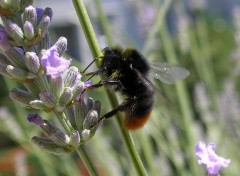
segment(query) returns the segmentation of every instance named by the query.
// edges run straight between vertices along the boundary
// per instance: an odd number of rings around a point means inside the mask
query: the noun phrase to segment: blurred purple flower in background
[[[51,76],[52,78],[56,78],[60,76],[69,66],[71,62],[71,60],[67,60],[61,57],[60,58],[58,52],[57,54],[57,49],[56,47],[52,47],[44,53],[41,58],[41,62],[44,67],[45,65],[46,70],[46,74]]]
[[[213,143],[209,143],[207,146],[204,142],[200,141],[199,141],[196,146],[195,151],[196,151],[196,155],[198,158],[198,164],[205,164],[209,175],[213,176],[217,176],[218,174],[218,173],[222,167],[228,167],[228,166],[231,161],[230,159],[226,159],[217,155],[215,152],[215,144]]]

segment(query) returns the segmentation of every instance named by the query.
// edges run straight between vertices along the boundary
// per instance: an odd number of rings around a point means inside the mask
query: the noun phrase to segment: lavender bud
[[[94,105],[94,101],[90,96],[87,100],[87,104],[86,104],[88,111],[92,109],[93,109]]]
[[[38,146],[38,147],[47,152],[52,153],[58,155],[62,154],[67,153],[64,148],[65,147],[59,146],[52,141],[52,140],[44,138],[40,138],[40,137],[35,136],[31,139],[31,143],[32,142]]]
[[[91,131],[87,129],[85,129],[81,132],[82,138],[81,140],[84,142],[88,141],[91,137]]]
[[[74,104],[76,103],[71,104],[71,105],[66,107],[64,113],[65,113],[67,118],[68,118],[69,122],[75,130],[76,129],[77,129],[75,117],[74,110],[75,112],[75,108]]]
[[[9,78],[13,79],[13,78],[6,70],[7,66],[1,65],[0,63],[0,74]]]
[[[0,54],[0,64],[7,67],[7,65],[10,65],[11,64],[8,60],[4,55]]]
[[[77,128],[79,131],[83,129],[83,122],[84,118],[87,113],[87,109],[83,106],[83,104],[78,101],[76,102],[74,102],[73,105],[74,108],[72,109],[74,109],[73,114],[74,120],[71,120],[75,122],[74,124]]]
[[[33,73],[38,73],[38,72],[40,68],[40,64],[38,56],[37,57],[36,53],[32,52],[27,52],[26,55],[26,65],[29,71]]]
[[[51,19],[52,19],[53,13],[52,9],[48,7],[46,8],[45,8],[42,16],[47,16]]]
[[[56,100],[50,92],[41,92],[39,95],[40,99],[46,106],[52,108],[53,106],[54,108],[56,104]]]
[[[56,99],[58,99],[60,96],[63,90],[63,80],[62,76],[58,76],[60,77],[52,78],[50,80],[50,88],[51,92]]]
[[[72,66],[64,73],[63,77],[64,81],[64,86],[67,87],[73,87],[77,82],[78,79],[79,81],[79,75],[78,68],[74,66]]]
[[[40,51],[42,48],[51,48],[52,44],[50,38],[49,32],[47,31],[46,31],[44,36],[41,36],[41,32],[42,31],[38,30],[38,35],[42,37],[41,39],[38,47]]]
[[[4,52],[4,54],[7,58],[11,64],[12,65],[16,67],[23,68],[21,69],[26,69],[25,62],[25,56],[18,51],[17,48],[15,48],[11,47],[10,49]]]
[[[24,34],[27,40],[32,40],[33,39],[35,34],[34,35],[34,30],[33,26],[30,22],[26,21],[24,24],[23,28],[24,32]]]
[[[57,51],[59,54],[60,57],[67,49],[67,39],[64,37],[60,37],[56,43],[54,45],[57,49]]]
[[[41,18],[44,12],[45,11],[41,8],[36,7],[36,9],[38,21],[40,21]]]
[[[26,7],[24,11],[23,18],[24,21],[27,21],[31,23],[33,27],[36,26],[37,22],[37,12],[36,8],[30,5],[31,6]]]
[[[3,52],[5,52],[9,50],[10,50],[11,47],[9,43],[7,31],[5,29],[1,24],[0,27],[0,47]]]
[[[32,124],[33,125],[39,126],[44,125],[44,120],[41,118],[42,117],[37,114],[28,114],[27,118],[28,122]]]
[[[59,99],[59,105],[63,107],[64,107],[71,101],[73,96],[72,91],[72,89],[68,87],[66,87],[61,95]]]
[[[42,37],[44,37],[47,30],[50,25],[51,21],[50,17],[49,16],[46,16],[42,17],[42,18],[37,28],[39,32],[40,32]]]
[[[57,127],[52,124],[49,122],[45,120],[44,119],[44,124],[40,126],[44,134],[56,144],[60,146],[64,146],[68,145],[70,141],[70,137]]]
[[[2,20],[5,26],[8,33],[16,42],[21,43],[23,42],[24,38],[23,32],[22,30],[17,24],[10,20],[5,18],[2,18]]]
[[[29,73],[26,71],[19,68],[14,67],[10,65],[8,65],[6,69],[6,70],[9,74],[10,75],[15,79],[22,81],[28,80],[29,79],[33,79],[37,77],[36,75]]]
[[[21,104],[27,107],[31,107],[29,105],[29,102],[34,100],[36,99],[35,95],[34,95],[31,93],[27,91],[20,89],[14,88],[16,89],[11,90],[9,94],[12,99],[17,101],[21,103],[19,104]]]
[[[99,122],[98,116],[98,112],[94,110],[90,110],[84,120],[83,125],[83,129],[90,129],[96,126]]]
[[[38,100],[32,100],[34,101],[30,101],[29,104],[32,108],[40,110],[46,110],[48,108],[42,101]]]
[[[80,82],[72,88],[72,92],[73,96],[72,98],[74,101],[79,94],[84,88],[84,83],[82,82]]]
[[[74,131],[70,137],[70,141],[69,144],[76,147],[80,144],[80,136],[78,131]]]

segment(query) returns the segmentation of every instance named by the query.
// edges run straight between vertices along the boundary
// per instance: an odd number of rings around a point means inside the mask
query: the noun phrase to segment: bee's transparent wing
[[[168,84],[172,84],[176,82],[178,80],[184,79],[185,78],[190,74],[188,70],[184,68],[179,66],[173,65],[163,62],[151,62],[150,65],[150,76],[156,79],[158,79],[163,82]]]

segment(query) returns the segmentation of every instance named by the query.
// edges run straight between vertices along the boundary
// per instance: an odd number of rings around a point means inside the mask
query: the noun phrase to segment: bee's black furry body
[[[141,121],[141,118],[148,118],[152,110],[153,105],[154,101],[154,92],[151,86],[146,83],[147,78],[150,67],[148,63],[143,56],[140,55],[137,51],[133,49],[129,49],[123,50],[119,48],[110,48],[108,47],[103,50],[103,55],[102,60],[100,65],[101,73],[105,75],[109,80],[119,81],[120,83],[113,89],[122,93],[125,102],[133,102],[128,105],[125,110],[126,117],[125,122],[126,120],[131,121],[128,123],[135,123],[135,121]],[[146,119],[143,123],[136,127],[137,128],[141,127],[145,123]],[[140,73],[142,77],[139,77],[135,70]]]

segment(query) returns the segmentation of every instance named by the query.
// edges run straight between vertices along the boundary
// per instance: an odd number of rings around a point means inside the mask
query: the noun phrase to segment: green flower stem
[[[149,171],[149,175],[158,175],[160,176],[160,174],[157,170],[154,156],[155,157],[153,149],[152,149],[150,136],[148,135],[143,131],[138,130],[140,131],[136,133],[136,139],[137,139],[140,146],[141,146],[141,150],[144,157],[146,161],[146,165]]]
[[[87,40],[90,48],[92,52],[93,57],[97,57],[100,56],[101,52],[92,26],[89,18],[87,14],[86,9],[84,5],[82,0],[72,0],[73,3],[78,16]],[[134,144],[132,139],[130,135],[123,127],[120,115],[118,114],[116,119],[115,120],[122,137],[127,150],[133,163],[135,168],[138,173],[138,175],[142,176],[147,175],[146,171],[140,158],[137,152]],[[108,96],[111,103],[113,107],[117,107],[118,106],[118,102],[116,96],[112,93],[108,92]]]
[[[96,58],[101,55],[101,51],[94,31],[87,13],[85,6],[83,2],[83,0],[72,0],[74,7],[80,22],[84,33],[88,43],[89,47],[94,58]]]
[[[182,112],[182,128],[186,130],[184,130],[185,139],[184,146],[185,153],[188,160],[190,162],[194,161],[195,157],[193,153],[194,152],[188,152],[190,151],[195,147],[194,145],[193,138],[194,140],[193,131],[193,125],[192,127],[193,121],[193,115],[192,108],[190,105],[189,95],[188,94],[184,83],[182,82],[178,82],[175,86],[181,112]],[[162,29],[161,31],[160,29],[160,36],[162,40],[163,45],[166,52],[166,57],[168,61],[168,62],[176,64],[178,63],[176,54],[167,28],[165,23],[164,22]],[[196,164],[195,165],[191,165],[192,167],[190,168],[192,176],[193,175],[198,175],[198,168]]]
[[[100,176],[100,175],[92,160],[87,151],[85,147],[85,145],[79,145],[81,146],[76,149],[76,150],[78,154],[82,160],[86,167],[88,171],[91,176]]]
[[[146,176],[147,174],[147,173],[142,162],[140,157],[138,153],[137,152],[135,145],[131,136],[128,132],[128,131],[125,130],[122,120],[123,119],[119,112],[116,116],[116,118],[114,118],[121,135],[122,136],[125,147],[126,148],[129,155],[130,155],[130,159],[131,159],[137,172],[139,176]],[[108,97],[113,107],[117,107],[119,103],[115,95],[108,93]]]
[[[69,135],[71,135],[74,130],[74,129],[68,120],[65,114],[63,113],[61,113],[54,111],[54,113],[57,117],[68,134]]]
[[[81,24],[81,26],[84,26],[83,29],[86,39],[92,38],[92,40],[87,40],[88,42],[89,47],[94,58],[97,58],[101,53],[101,51],[96,38],[95,35],[94,31],[90,22],[90,20],[87,14],[87,12],[82,0],[72,0],[75,10],[79,18],[79,20]],[[79,146],[76,151],[82,160],[86,167],[88,171],[92,176],[96,176],[100,175],[92,160],[89,156],[86,150],[84,145],[83,144]]]
[[[110,33],[109,27],[107,19],[104,14],[103,11],[101,0],[95,0],[96,8],[97,12],[97,16],[102,29],[103,29],[103,32],[106,37],[107,42],[109,46],[112,46],[112,42],[113,44],[112,39]]]
[[[156,35],[160,29],[163,25],[166,14],[172,2],[172,0],[165,0],[162,5],[158,8],[157,19],[154,25],[149,33],[148,38],[147,36],[147,40],[144,47],[143,53],[147,55],[153,45],[152,44],[156,39]],[[155,5],[158,5],[159,7],[159,1],[154,0]]]
[[[217,102],[216,101],[216,93],[217,87],[215,77],[213,72],[213,68],[211,60],[211,54],[209,41],[208,36],[208,32],[206,28],[206,22],[204,18],[201,13],[197,15],[196,24],[196,32],[198,36],[199,42],[201,46],[200,47],[201,53],[203,53],[202,59],[201,57],[200,60],[202,63],[202,72],[204,75],[205,80],[204,78],[206,84],[215,107],[216,107]]]

